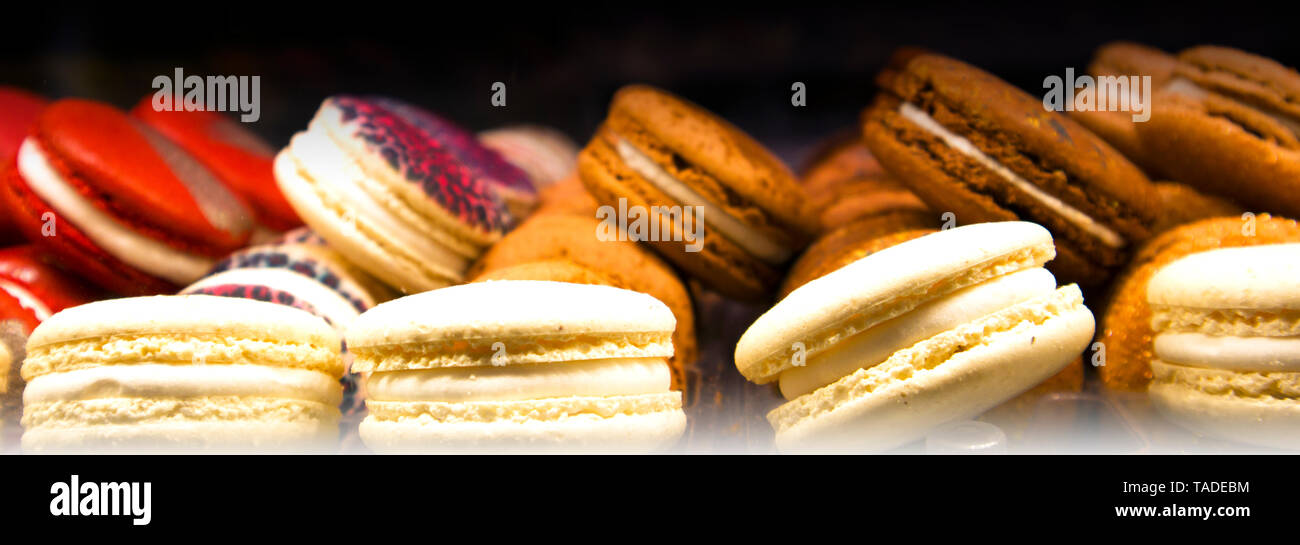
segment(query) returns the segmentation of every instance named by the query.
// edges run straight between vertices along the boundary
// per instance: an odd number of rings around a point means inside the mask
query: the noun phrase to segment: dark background
[[[1202,43],[1229,45],[1275,58],[1287,65],[1300,64],[1300,40],[1289,17],[1274,6],[1236,2],[1202,10],[1193,3],[1123,3],[952,4],[924,2],[822,6],[797,1],[778,7],[661,3],[583,4],[492,2],[470,3],[316,3],[293,6],[232,2],[172,5],[6,8],[8,23],[0,37],[0,84],[16,85],[54,97],[80,96],[107,101],[125,108],[153,92],[150,80],[179,66],[189,75],[261,75],[261,120],[252,127],[278,146],[307,123],[321,99],[333,93],[382,93],[424,105],[477,130],[521,121],[553,125],[581,143],[594,131],[614,90],[625,83],[644,82],[670,89],[713,110],[755,135],[796,166],[819,138],[852,124],[873,93],[872,78],[897,46],[919,44],[987,69],[1038,96],[1043,78],[1071,67],[1082,73],[1095,47],[1114,39],[1136,40],[1171,51]],[[792,81],[808,85],[808,107],[796,110],[789,102]],[[507,108],[489,106],[490,86],[495,80],[507,83]]]

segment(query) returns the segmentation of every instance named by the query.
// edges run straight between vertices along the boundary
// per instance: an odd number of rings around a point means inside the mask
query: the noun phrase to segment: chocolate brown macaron
[[[970,65],[936,54],[908,50],[898,55],[876,80],[882,90],[862,116],[865,143],[890,173],[904,183],[936,213],[952,212],[958,224],[1018,220],[1032,221],[1048,228],[1054,235],[1058,257],[1047,266],[1063,281],[1098,286],[1127,261],[1130,249],[1150,236],[1160,198],[1144,173],[1106,143],[1066,116],[1045,109],[1042,101]]]
[[[494,277],[501,278],[499,270],[520,265],[559,261],[571,263],[598,276],[588,276],[570,267],[549,263],[510,272],[512,279],[556,280],[577,283],[595,283],[579,280],[608,279],[604,284],[648,294],[663,302],[673,313],[677,321],[673,341],[675,350],[671,362],[675,389],[683,387],[688,368],[693,365],[697,356],[694,307],[688,291],[673,269],[643,245],[630,241],[602,241],[595,237],[600,222],[593,217],[562,213],[535,214],[495,244],[470,268],[467,277],[475,281]],[[535,278],[523,278],[525,274],[539,275]]]
[[[1152,92],[1161,88],[1171,80],[1179,63],[1175,56],[1161,50],[1133,42],[1119,41],[1105,44],[1098,48],[1086,72],[1094,78],[1110,76],[1150,76]],[[1093,110],[1074,110],[1068,113],[1075,120],[1102,138],[1152,176],[1161,176],[1161,171],[1154,161],[1150,160],[1141,143],[1133,117],[1134,113],[1129,111],[1113,111],[1098,108]],[[1148,97],[1148,108],[1154,108],[1154,97]]]
[[[631,225],[632,214],[657,218],[648,232],[638,236],[671,262],[720,293],[737,299],[759,300],[767,296],[780,280],[780,267],[804,246],[818,229],[817,218],[806,210],[805,194],[787,167],[764,147],[736,127],[700,107],[668,93],[647,86],[633,85],[617,91],[606,119],[579,157],[579,174],[593,197]]]
[[[1173,178],[1209,193],[1222,195],[1257,211],[1300,216],[1300,73],[1269,59],[1233,49],[1214,46],[1198,46],[1181,52],[1174,78],[1165,86],[1150,120],[1137,126],[1142,145],[1159,168]]]
[[[1176,227],[1155,237],[1136,253],[1132,263],[1114,284],[1113,293],[1099,324],[1098,334],[1105,347],[1105,364],[1097,368],[1104,385],[1113,390],[1145,392],[1152,376],[1150,362],[1153,357],[1151,320],[1152,316],[1147,300],[1146,287],[1153,274],[1165,265],[1187,255],[1220,248],[1300,242],[1300,226],[1293,220],[1262,215],[1212,218]]]

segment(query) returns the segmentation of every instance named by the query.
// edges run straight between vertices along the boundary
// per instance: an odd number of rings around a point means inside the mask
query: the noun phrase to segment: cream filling
[[[556,397],[633,395],[669,392],[671,385],[670,371],[665,358],[615,358],[595,360],[487,367],[451,368],[373,372],[366,381],[368,399],[379,401],[428,401],[453,402],[530,400]]]
[[[373,226],[385,237],[399,243],[413,252],[423,260],[444,265],[450,269],[457,271],[464,271],[470,265],[467,259],[450,248],[410,226],[389,211],[357,182],[366,176],[359,165],[332,139],[319,128],[313,128],[292,137],[290,151],[294,161],[310,175],[310,180],[318,189],[330,194],[338,201],[346,203],[349,215],[362,218]],[[351,223],[356,218],[343,217],[344,221]]]
[[[1213,336],[1196,333],[1167,333],[1157,334],[1152,345],[1157,358],[1168,363],[1236,371],[1277,372],[1300,372],[1300,337],[1255,337]]]
[[[245,396],[293,399],[318,402],[335,406],[341,401],[342,389],[337,380],[323,373],[307,370],[243,364],[231,365],[203,365],[131,364],[102,366],[38,376],[27,383],[23,396],[25,404],[112,398],[163,398],[217,396]]]
[[[37,143],[29,137],[20,146],[17,164],[23,178],[40,199],[53,208],[62,217],[73,218],[80,231],[96,245],[123,262],[149,274],[182,285],[198,279],[211,268],[215,260],[184,252],[142,235],[108,215],[73,189],[50,164]],[[56,237],[58,227],[54,225]]]
[[[830,384],[858,370],[871,367],[883,362],[896,352],[943,332],[1022,302],[1054,292],[1056,288],[1055,277],[1044,268],[1033,268],[998,277],[957,291],[943,298],[920,305],[911,311],[843,340],[821,353],[801,367],[791,367],[780,375],[779,382],[782,394],[788,401]]]
[[[784,262],[792,255],[792,251],[754,229],[746,226],[743,222],[707,200],[697,192],[670,174],[633,145],[622,138],[618,138],[616,148],[620,157],[629,168],[683,206],[699,206],[706,210],[707,221],[698,216],[695,220],[715,228],[725,237],[740,246],[747,252],[770,264],[776,265]]]
[[[948,146],[973,159],[1029,195],[1044,206],[1063,217],[1069,222],[1100,239],[1107,245],[1114,248],[1122,248],[1125,244],[1125,239],[1119,233],[1098,222],[1088,215],[1043,190],[985,154],[966,138],[948,130],[921,109],[905,101],[900,107],[900,114],[926,131],[941,138]]]
[[[1182,77],[1176,77],[1166,84],[1165,91],[1176,95],[1186,96],[1198,100],[1202,100],[1208,96],[1209,92],[1192,81]],[[1288,128],[1295,136],[1300,137],[1300,123],[1295,120],[1276,110],[1242,102],[1234,99],[1239,104],[1269,117]]]
[[[42,322],[49,317],[52,313],[51,309],[42,301],[34,296],[31,292],[19,285],[4,279],[0,279],[0,289],[18,301],[22,307],[31,311],[36,318],[38,322]]]

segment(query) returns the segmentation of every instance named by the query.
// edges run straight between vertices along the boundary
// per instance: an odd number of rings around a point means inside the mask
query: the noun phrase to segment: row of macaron
[[[813,191],[816,166],[800,185],[779,160],[733,126],[691,103],[652,88],[632,86],[617,93],[607,118],[579,158],[580,185],[559,208],[581,212],[591,203],[707,205],[714,233],[699,252],[685,251],[679,236],[648,244],[659,256],[709,287],[736,298],[761,299],[772,292],[787,261],[817,237],[786,279],[783,294],[857,256],[932,232],[948,213],[961,224],[1026,218],[1049,228],[1060,251],[1049,267],[1060,278],[1100,289],[1114,273],[1130,265],[1154,233],[1180,222],[1237,213],[1241,201],[1263,211],[1289,213],[1284,186],[1258,178],[1239,181],[1230,193],[1189,177],[1186,183],[1155,183],[1121,153],[1121,139],[1096,129],[1113,147],[1066,116],[1043,110],[1040,101],[967,64],[925,51],[901,51],[879,78],[882,93],[864,115],[862,133],[869,152],[853,143],[836,149],[817,165],[838,166],[840,156],[864,156],[884,167],[861,183],[835,183],[865,189],[860,199],[835,200],[811,212],[821,194]],[[530,238],[502,236],[511,206],[489,205],[493,199],[444,199],[461,191],[438,158],[421,146],[432,131],[424,114],[394,101],[339,98],[328,100],[311,124],[276,160],[276,178],[295,210],[341,253],[393,287],[410,292],[461,281],[472,259],[491,246],[476,267],[481,274],[495,252],[498,262],[532,261],[526,276],[599,277],[611,284],[636,284],[673,306],[678,318],[690,312],[690,301],[672,275],[630,274],[591,258],[596,272],[572,262],[616,252],[598,243],[590,254],[527,244],[545,239],[567,242],[554,226],[579,220],[541,213],[523,224],[550,222]],[[1247,102],[1239,107],[1267,110],[1276,123],[1278,108],[1245,100],[1271,97],[1211,87],[1231,79],[1233,67],[1278,78],[1267,87],[1287,89],[1287,71],[1255,56],[1218,48],[1194,48],[1178,56],[1175,91],[1199,80],[1207,100]],[[1151,51],[1132,44],[1113,44],[1100,49],[1092,72],[1116,58],[1140,58]],[[1102,370],[1136,370],[1150,377],[1150,364],[1139,357]],[[1246,243],[1287,241],[1260,236],[1253,227]],[[1200,132],[1213,136],[1234,128],[1212,125]],[[1231,245],[1227,236],[1197,246]],[[1165,120],[1158,100],[1152,127]],[[1142,140],[1173,142],[1156,132]],[[1114,330],[1146,328],[1140,321]],[[1261,215],[1264,224],[1288,222]],[[396,177],[420,186],[391,184]],[[1288,150],[1267,150],[1287,159]],[[1242,155],[1241,147],[1218,146]],[[1238,195],[1241,184],[1253,188]]]
[[[23,346],[23,449],[34,452],[103,450],[336,451],[347,391],[339,379],[360,372],[367,395],[364,417],[355,428],[373,452],[646,452],[672,448],[688,425],[681,391],[672,384],[676,318],[666,304],[649,295],[596,283],[489,279],[396,298],[364,311],[341,332],[293,299],[194,289],[193,294],[118,298],[72,307],[41,323]],[[750,325],[735,347],[735,368],[758,384],[777,383],[786,401],[768,413],[778,449],[789,452],[878,452],[909,444],[946,424],[975,418],[1056,376],[1078,359],[1094,338],[1095,320],[1077,284],[1061,285],[1044,266],[1058,254],[1052,235],[1039,224],[1016,221],[974,224],[927,234],[873,253],[797,288]],[[1166,416],[1200,434],[1268,447],[1297,448],[1297,308],[1300,302],[1300,243],[1218,249],[1190,254],[1156,270],[1145,287],[1154,335],[1152,399]]]

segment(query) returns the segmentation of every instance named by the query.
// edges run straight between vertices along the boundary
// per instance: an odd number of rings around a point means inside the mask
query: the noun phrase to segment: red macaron
[[[109,290],[127,295],[170,292],[201,277],[217,258],[243,245],[251,235],[252,213],[239,196],[227,188],[204,165],[151,127],[108,105],[80,99],[64,99],[48,105],[5,173],[0,192],[24,236],[58,259],[60,265]]]
[[[25,332],[29,333],[46,318],[66,308],[81,305],[104,297],[103,293],[88,286],[78,278],[45,262],[37,248],[31,244],[0,249],[0,321],[16,320],[23,324]]]
[[[301,221],[276,184],[273,174],[272,164],[276,150],[251,131],[221,113],[205,111],[178,111],[156,110],[153,106],[151,97],[146,97],[132,110],[131,114],[165,135],[200,161],[233,191],[239,194],[251,208],[258,224],[272,231],[281,232],[303,225]]]
[[[0,87],[0,170],[10,163],[16,154],[22,141],[29,133],[41,111],[49,103],[45,98],[20,89],[9,87]],[[0,244],[13,244],[23,239],[4,208],[0,208]]]

